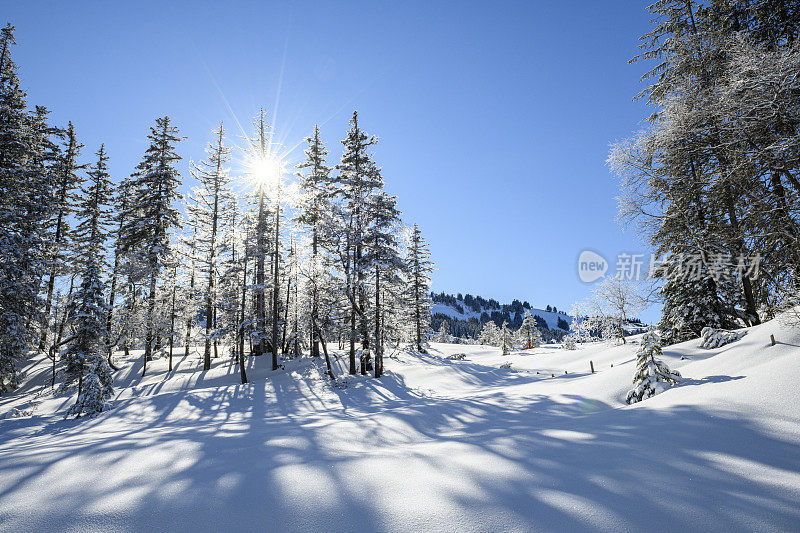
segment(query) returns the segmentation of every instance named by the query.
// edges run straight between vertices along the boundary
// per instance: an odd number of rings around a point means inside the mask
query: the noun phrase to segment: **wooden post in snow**
[[[593,363],[590,359],[590,365],[591,373],[594,373],[595,372],[593,364]]]
[[[773,346],[776,344],[776,341],[773,334],[770,335],[772,347]]]

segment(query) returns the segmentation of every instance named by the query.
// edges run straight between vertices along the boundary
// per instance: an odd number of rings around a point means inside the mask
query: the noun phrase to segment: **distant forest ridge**
[[[526,311],[532,314],[545,341],[553,340],[558,341],[569,331],[571,319],[566,312],[548,304],[544,309],[533,308],[529,302],[515,299],[509,304],[502,304],[496,299],[459,293],[455,295],[444,293],[432,293],[431,326],[434,331],[438,331],[443,321],[447,321],[450,334],[456,337],[477,339],[485,323],[492,321],[500,327],[505,321],[511,329],[518,329],[521,325]]]

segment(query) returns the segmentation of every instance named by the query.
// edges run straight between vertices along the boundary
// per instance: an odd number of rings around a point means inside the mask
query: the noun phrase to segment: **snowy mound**
[[[400,354],[386,361],[387,374],[379,380],[356,376],[327,381],[321,360],[287,361],[285,369],[271,373],[267,357],[248,359],[250,384],[240,385],[237,368],[226,358],[214,359],[211,371],[203,372],[199,354],[178,357],[175,371],[167,374],[165,360],[148,363],[148,376],[141,379],[141,361],[118,356],[123,367],[115,376],[118,394],[111,410],[89,420],[62,419],[73,398],[51,397],[46,360],[30,360],[22,390],[0,398],[0,531],[156,530],[185,531],[353,531],[708,530],[796,530],[800,521],[800,391],[800,333],[775,321],[752,328],[741,340],[716,349],[699,349],[697,340],[664,348],[661,360],[683,376],[678,384],[630,407],[624,401],[636,371],[635,355],[640,343],[615,346],[598,343],[567,351],[551,345],[503,356],[497,347],[433,344],[429,354]],[[344,359],[334,365],[341,377]],[[462,352],[464,360],[447,359]],[[513,371],[497,367],[509,362]]]

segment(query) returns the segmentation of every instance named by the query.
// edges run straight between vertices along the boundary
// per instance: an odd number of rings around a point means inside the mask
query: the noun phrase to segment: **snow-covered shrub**
[[[455,353],[457,354],[452,354],[446,357],[446,359],[451,360],[465,360],[466,358],[466,354],[464,353]]]
[[[573,335],[566,335],[563,339],[562,344],[562,348],[566,350],[575,350],[576,346],[575,339]]]
[[[680,378],[680,373],[671,371],[662,361],[655,358],[663,355],[658,334],[651,330],[643,336],[640,347],[637,353],[637,371],[633,381],[634,388],[627,393],[626,400],[628,404],[639,402],[663,391],[673,384],[677,384]]]
[[[701,340],[700,347],[705,348],[717,348],[741,339],[746,333],[746,331],[732,331],[721,329],[717,329],[709,327],[704,327],[701,332]]]
[[[7,414],[8,418],[15,418],[31,416],[33,415],[34,410],[33,408],[27,409],[12,408],[8,415]]]

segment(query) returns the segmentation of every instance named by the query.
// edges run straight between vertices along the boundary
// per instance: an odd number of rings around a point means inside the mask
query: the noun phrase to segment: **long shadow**
[[[538,394],[508,396],[503,390],[473,398],[452,398],[410,389],[400,374],[389,371],[379,380],[354,377],[341,389],[323,377],[318,360],[263,381],[119,400],[113,413],[82,422],[56,421],[31,434],[22,423],[0,424],[0,530],[31,531],[58,524],[58,529],[146,529],[184,531],[231,529],[288,531],[337,530],[341,531],[432,530],[574,530],[607,529],[648,530],[661,527],[680,530],[796,529],[800,516],[796,485],[800,469],[800,451],[791,436],[781,437],[737,413],[683,406],[670,409],[622,408],[573,395],[567,405]],[[521,377],[499,376],[477,365],[478,383],[518,384]],[[713,376],[690,385],[725,381],[741,377]]]

